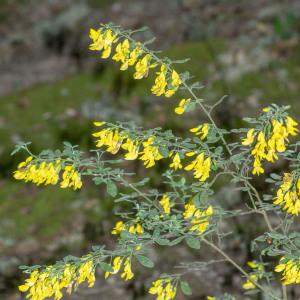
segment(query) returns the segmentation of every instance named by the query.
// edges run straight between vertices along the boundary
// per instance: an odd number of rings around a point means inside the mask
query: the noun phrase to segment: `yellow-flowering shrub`
[[[214,105],[204,104],[198,93],[201,86],[198,82],[193,82],[188,73],[177,73],[175,65],[185,61],[173,61],[168,58],[162,58],[154,51],[148,49],[145,43],[133,39],[135,31],[125,30],[112,24],[103,24],[100,28],[90,30],[90,50],[98,52],[103,59],[111,59],[120,64],[120,71],[133,68],[133,79],[140,80],[152,73],[155,77],[150,92],[159,97],[179,99],[173,109],[179,118],[198,108],[204,113],[207,121],[190,129],[189,137],[183,138],[175,135],[172,131],[159,128],[145,129],[130,122],[112,122],[95,119],[96,132],[91,133],[95,140],[96,150],[84,154],[75,146],[65,143],[63,151],[47,151],[37,155],[31,154],[27,144],[18,144],[15,151],[24,150],[30,155],[25,161],[20,163],[13,175],[15,179],[33,183],[37,185],[58,185],[62,188],[70,187],[75,190],[85,188],[83,177],[91,177],[96,185],[106,185],[107,193],[120,202],[125,201],[130,213],[122,212],[111,232],[116,238],[117,247],[111,250],[101,246],[93,248],[90,253],[80,258],[68,257],[50,266],[23,267],[28,277],[19,288],[21,292],[26,292],[29,299],[40,300],[48,298],[62,299],[64,291],[71,294],[83,281],[91,288],[97,279],[119,274],[126,281],[134,279],[133,262],[138,262],[145,267],[153,268],[154,264],[148,256],[149,248],[156,245],[173,247],[184,241],[191,248],[201,251],[202,246],[207,245],[240,272],[243,279],[241,287],[248,296],[259,291],[264,299],[288,299],[289,294],[285,286],[300,283],[300,234],[295,230],[294,221],[300,212],[300,157],[298,151],[299,143],[292,140],[298,133],[297,122],[288,115],[288,107],[273,104],[263,109],[257,118],[245,118],[251,127],[228,130],[218,128],[213,118]],[[223,240],[219,230],[219,223],[228,218],[254,214],[256,219],[265,222],[265,226],[252,242],[251,252],[258,260],[248,262],[251,271],[246,271],[247,267],[241,266],[223,250],[217,241]],[[173,300],[180,289],[186,296],[191,295],[192,291],[185,279],[186,274],[201,270],[204,266],[209,267],[209,262],[200,265],[182,264],[179,272],[161,275],[150,284],[146,283],[149,293],[159,300]],[[105,153],[109,156],[116,155],[129,161],[134,160],[140,161],[147,169],[166,162],[167,169],[161,173],[163,190],[147,189],[147,178],[138,181],[122,168],[122,161],[107,159]],[[214,185],[221,175],[249,197],[249,204],[229,212],[213,199]],[[291,163],[284,175],[270,174],[266,181],[272,184],[272,194],[261,195],[252,182],[252,177],[262,175],[269,164],[283,159]],[[207,295],[207,299],[235,299],[233,295]],[[274,288],[277,284],[282,290]],[[277,273],[282,273],[281,279]]]

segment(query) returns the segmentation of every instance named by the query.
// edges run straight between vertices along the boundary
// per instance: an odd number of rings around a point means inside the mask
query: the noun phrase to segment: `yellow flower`
[[[257,175],[255,174],[259,175],[265,172],[264,171],[264,170],[261,164],[261,161],[259,159],[255,159],[253,165],[253,172],[252,170],[253,175]]]
[[[63,175],[62,176],[62,180],[60,184],[61,189],[62,188],[73,187],[74,190],[80,189],[82,187],[82,183],[80,174],[75,170],[73,166],[66,166],[64,169]]]
[[[252,144],[254,141],[256,133],[255,135],[255,129],[253,128],[251,129],[247,132],[247,137],[242,141],[242,145],[243,145],[247,146]]]
[[[139,144],[138,140],[136,140],[134,141],[129,138],[127,138],[125,143],[122,146],[123,149],[128,151],[125,155],[125,160],[133,160],[137,159],[139,152]]]
[[[190,230],[196,232],[200,235],[205,232],[209,225],[209,219],[213,214],[213,208],[214,207],[210,206],[204,211],[199,210],[191,201],[185,205],[185,209],[183,213],[183,218],[187,220],[191,223],[192,226],[191,226]]]
[[[133,278],[134,276],[134,274],[131,269],[131,262],[129,258],[127,258],[124,263],[124,270],[122,274],[121,273],[121,278],[124,278],[126,282],[127,281]]]
[[[195,231],[200,235],[205,232],[209,225],[209,219],[213,214],[213,208],[214,207],[210,206],[204,211],[200,211],[202,210],[198,209],[195,211],[193,219],[189,222],[192,224],[191,231]]]
[[[163,65],[162,64],[160,72],[157,72],[157,76],[155,80],[155,84],[152,86],[151,91],[154,95],[159,96],[160,96],[165,93],[165,90],[167,83],[165,75],[165,66]]]
[[[194,172],[194,178],[199,179],[199,181],[203,182],[204,181],[210,176],[211,164],[211,158],[209,157],[205,158],[203,151],[202,153],[198,154],[196,158],[188,165],[185,168],[186,171],[190,171],[193,170]]]
[[[193,133],[198,136],[198,134],[203,141],[208,135],[209,131],[209,124],[205,123],[202,125],[197,126],[199,127],[192,128],[189,130]]]
[[[91,28],[90,30],[89,37],[91,38],[92,42],[92,44],[90,44],[89,49],[93,51],[99,51],[103,49],[104,45],[103,37],[101,31],[101,29],[96,30]]]
[[[130,53],[128,59],[127,58],[128,64],[129,66],[133,66],[137,61],[137,60],[142,53],[143,53],[143,51],[140,46],[141,45],[137,45]]]
[[[285,125],[283,121],[275,119],[271,120],[272,127],[270,133],[265,135],[263,131],[256,132],[254,128],[250,129],[247,134],[247,136],[242,142],[242,144],[248,146],[254,143],[256,137],[257,135],[257,140],[255,145],[251,152],[254,158],[253,163],[253,168],[252,173],[255,175],[259,175],[265,172],[262,166],[262,161],[265,160],[272,162],[278,160],[277,152],[281,153],[286,151],[288,140],[288,135],[296,135],[299,130],[295,127],[299,124],[290,117],[288,115],[285,119]],[[267,113],[270,109],[269,108],[262,110]]]
[[[142,225],[138,223],[136,225],[136,232],[138,235],[143,233],[144,232],[143,229]]]
[[[299,178],[297,180],[297,184],[293,184],[293,177],[291,173],[285,173],[283,179],[283,181],[281,185],[277,191],[276,197],[273,198],[273,203],[277,205],[281,205],[283,210],[288,211],[286,212],[297,216],[298,216],[300,212],[300,195],[298,186]]]
[[[52,298],[56,300],[62,299],[63,293],[62,291],[64,288],[69,295],[72,291],[73,285],[75,288],[83,282],[87,281],[89,287],[93,286],[95,282],[95,269],[92,260],[88,261],[82,262],[78,267],[66,264],[61,272],[54,276],[53,267],[48,267],[42,271],[36,271],[32,272],[29,278],[25,280],[25,284],[19,286],[19,290],[22,292],[26,292],[28,293],[26,297],[35,300],[40,300]]]
[[[118,235],[123,231],[128,230],[130,233],[139,235],[143,233],[143,228],[141,224],[139,223],[132,225],[128,228],[124,222],[122,221],[118,221],[112,231],[112,234],[117,235]]]
[[[266,157],[266,153],[265,152],[268,146],[263,132],[259,132],[257,139],[257,142],[254,148],[251,152],[251,153],[254,157],[253,170],[252,172],[255,176],[256,174],[258,175],[262,173],[264,173],[264,169],[262,167],[261,161]]]
[[[246,283],[244,283],[242,287],[243,287],[243,289],[247,290],[254,289],[256,286],[252,281],[256,282],[257,280],[258,279],[256,274],[251,274],[250,276],[251,280],[249,279],[247,279]]]
[[[267,113],[268,112],[270,111],[270,107],[266,107],[262,109],[262,111]]]
[[[170,214],[170,200],[168,196],[169,195],[163,195],[162,199],[159,202],[163,209],[165,214]]]
[[[275,272],[282,273],[282,275],[281,279],[284,285],[296,284],[300,284],[300,262],[292,259],[287,260],[285,257],[282,257],[279,264],[275,267]]]
[[[190,98],[188,99],[182,99],[179,104],[178,107],[176,107],[174,111],[175,111],[175,113],[180,115],[184,113],[188,104],[189,104],[191,99]]]
[[[175,93],[178,89],[182,82],[179,75],[178,74],[174,69],[172,72],[172,78],[171,85],[170,89],[169,89],[165,92],[165,96],[168,98],[175,94]]]
[[[116,42],[117,42],[116,36],[115,36],[111,30],[107,30],[103,32],[102,31],[101,29],[97,30],[93,29],[90,29],[90,33],[89,35],[92,40],[92,44],[90,44],[89,48],[90,50],[99,51],[103,50],[102,54],[102,58],[107,58],[110,56],[111,52],[112,44]]]
[[[285,120],[286,124],[286,127],[287,133],[293,136],[296,136],[298,131],[300,131],[295,127],[298,126],[298,123],[290,117],[288,115]]]
[[[144,57],[137,62],[135,67],[136,71],[134,74],[134,79],[141,79],[148,76],[149,70],[151,68],[155,66],[150,64],[151,59],[151,55],[150,54],[146,54]]]
[[[180,169],[182,169],[182,166],[180,157],[179,153],[176,153],[173,158],[172,162],[169,166],[171,167],[169,168],[174,168],[175,170]]]
[[[102,129],[101,131],[94,133],[93,134],[94,137],[98,138],[96,141],[96,147],[98,147],[107,146],[106,151],[112,154],[116,154],[119,150],[122,144],[124,137],[124,135],[119,133],[118,129],[114,130],[108,129]]]
[[[88,281],[88,287],[93,287],[96,279],[95,278],[95,272],[92,260],[85,262],[79,267],[78,272],[77,283],[80,284],[83,282]]]
[[[171,83],[173,87],[179,87],[182,82],[178,73],[174,70],[172,72],[172,83]]]
[[[183,213],[183,215],[184,219],[189,219],[193,217],[196,210],[196,208],[192,201],[190,201],[184,206],[185,210]]]
[[[126,230],[126,226],[123,221],[118,221],[113,229],[111,233],[115,235],[119,235],[122,231]]]
[[[258,268],[259,266],[260,265],[256,262],[254,261],[250,261],[246,263],[248,264],[248,266],[254,269]]]
[[[112,59],[116,61],[121,61],[122,65],[121,64],[120,70],[127,70],[129,65],[128,60],[129,55],[130,51],[130,45],[128,39],[125,39],[124,41],[118,44],[116,48],[116,52]]]
[[[170,300],[175,298],[176,294],[176,287],[170,279],[159,279],[153,282],[152,281],[152,286],[149,290],[149,292],[150,294],[157,295],[157,299],[160,300]]]
[[[33,159],[30,155],[25,161],[20,163],[18,167],[13,176],[17,180],[23,180],[26,182],[32,182],[37,185],[41,185],[42,184],[47,185],[51,184],[52,185],[56,185],[59,180],[59,175],[61,168],[61,161],[56,159],[55,163],[49,162],[49,163],[44,161],[40,163],[36,162],[33,162]]]
[[[122,264],[122,260],[120,256],[116,256],[113,261],[113,267],[112,265],[113,271],[111,272],[105,272],[105,279],[106,279],[112,274],[116,274],[118,273],[120,269]]]
[[[104,121],[100,122],[96,121],[92,123],[94,124],[94,125],[98,127],[104,126],[103,125],[107,122]]]
[[[105,59],[109,57],[111,53],[112,45],[113,43],[117,42],[116,36],[115,36],[111,30],[106,30],[103,35],[103,47],[102,58]]]
[[[149,168],[155,165],[155,161],[157,161],[163,158],[163,157],[159,152],[159,147],[153,145],[154,143],[154,138],[152,137],[151,136],[148,140],[143,142],[143,150],[138,154],[142,155],[138,158],[143,161],[144,161],[144,166],[145,164],[146,168]]]

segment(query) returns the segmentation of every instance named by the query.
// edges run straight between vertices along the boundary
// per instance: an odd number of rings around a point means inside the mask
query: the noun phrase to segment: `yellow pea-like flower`
[[[169,199],[168,195],[164,194],[166,195],[163,195],[163,196],[159,202],[163,209],[165,214],[168,214],[166,215],[170,214],[170,197]]]
[[[173,157],[172,162],[169,166],[175,170],[180,169],[182,169],[183,165],[182,167],[180,156],[179,153],[176,153]]]
[[[187,99],[182,99],[179,104],[175,109],[175,111],[174,109],[175,113],[180,115],[184,113],[188,104],[190,103],[191,99],[189,98]]]

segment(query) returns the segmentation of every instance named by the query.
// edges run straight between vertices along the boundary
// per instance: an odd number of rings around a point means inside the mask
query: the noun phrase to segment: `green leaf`
[[[163,246],[169,245],[169,240],[167,239],[161,238],[159,237],[155,239],[155,242],[160,245]]]
[[[100,267],[103,271],[108,272],[112,272],[114,271],[111,265],[104,262],[101,262],[100,265]]]
[[[153,268],[154,267],[154,263],[147,257],[142,255],[137,255],[136,257],[141,264],[145,267],[149,268]]]
[[[101,185],[99,184],[103,183],[103,179],[99,177],[94,177],[93,180],[96,185]]]
[[[169,156],[169,152],[168,147],[164,146],[160,146],[159,149],[160,154],[164,157],[168,157]]]
[[[200,243],[199,239],[191,237],[187,237],[186,240],[187,245],[191,248],[196,249],[200,249]]]
[[[115,183],[113,181],[109,180],[107,183],[107,193],[113,197],[115,197],[116,196],[118,192],[117,187]]]
[[[184,294],[188,296],[192,295],[192,290],[189,284],[187,283],[189,282],[183,281],[180,282],[180,287],[183,293]]]
[[[126,230],[122,230],[120,234],[121,239],[126,239],[124,240],[132,239],[133,234],[130,233]]]
[[[271,173],[270,176],[272,178],[276,180],[281,180],[281,176],[275,173]]]
[[[181,236],[169,242],[169,246],[174,246],[180,243],[184,238],[185,237]]]

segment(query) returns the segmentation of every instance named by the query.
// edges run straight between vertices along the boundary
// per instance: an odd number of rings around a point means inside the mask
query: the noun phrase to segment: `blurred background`
[[[157,126],[172,128],[182,133],[203,120],[199,111],[180,119],[172,112],[179,99],[167,100],[150,95],[151,80],[133,81],[131,72],[120,72],[115,62],[101,60],[98,52],[88,52],[89,39],[88,34],[89,28],[110,21],[131,29],[148,26],[151,30],[138,36],[144,40],[156,36],[155,42],[150,46],[154,49],[163,49],[166,56],[178,59],[190,57],[191,61],[179,66],[179,71],[189,70],[205,87],[199,94],[210,103],[216,102],[224,95],[228,95],[223,104],[217,108],[215,115],[218,125],[226,128],[242,126],[241,117],[257,115],[258,110],[270,103],[287,104],[292,106],[291,115],[300,120],[299,96],[300,92],[300,0],[292,0],[115,0],[0,0],[0,299],[22,299],[16,288],[23,278],[17,266],[50,263],[69,254],[81,255],[90,250],[92,245],[102,243],[114,245],[110,233],[113,223],[113,210],[118,209],[102,189],[89,183],[79,193],[52,187],[38,187],[13,181],[12,173],[18,162],[25,157],[21,155],[10,156],[16,141],[32,141],[30,148],[35,154],[46,148],[62,148],[62,141],[68,141],[86,150],[94,147],[91,136],[93,120],[132,120],[147,128]],[[69,299],[148,299],[146,291],[152,277],[160,272],[141,269],[136,266],[137,279],[132,283],[125,284],[113,277],[106,283],[100,278],[95,289],[81,289]],[[205,295],[232,292],[239,299],[247,299],[241,293],[242,278],[228,265],[223,264],[193,275],[189,278],[195,294],[189,299],[204,299]],[[227,239],[227,246],[241,264],[251,259],[249,242],[259,230],[260,223],[249,220],[247,225],[238,219],[231,221],[229,229],[239,233]],[[192,251],[181,245],[170,254],[168,249],[153,250],[152,257],[158,264],[160,271],[172,272],[173,265],[181,261],[208,260],[217,256],[209,251]],[[215,198],[227,208],[240,206],[244,196],[228,185],[216,190]],[[156,186],[160,183],[159,170],[146,171],[141,164],[132,162],[124,166],[135,171],[140,176],[151,176],[150,184]],[[280,163],[272,167],[279,171],[284,167]],[[267,188],[262,183],[257,183],[261,190]],[[179,294],[178,299],[185,298]]]

